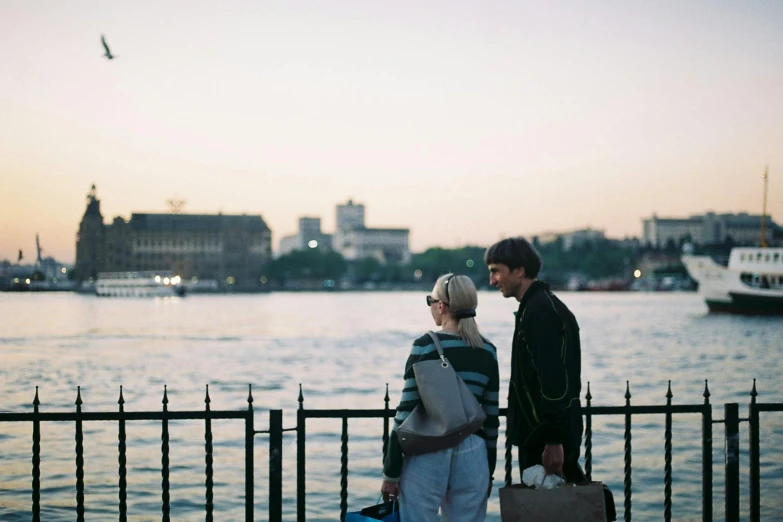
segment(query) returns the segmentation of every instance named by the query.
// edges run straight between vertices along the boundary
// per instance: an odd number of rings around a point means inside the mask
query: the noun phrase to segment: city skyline
[[[88,187],[96,183],[105,221],[134,212],[167,212],[167,199],[185,199],[184,213],[260,214],[271,228],[276,248],[281,237],[295,233],[298,216],[321,216],[325,230],[334,231],[334,205],[352,199],[366,205],[369,227],[409,227],[411,250],[491,243],[500,237],[593,227],[612,237],[641,236],[641,220],[650,216],[677,217],[707,212],[761,214],[764,166],[770,169],[767,213],[774,218],[783,216],[783,97],[779,96],[783,73],[776,55],[783,46],[783,4],[758,2],[560,3],[539,4],[451,2],[447,4],[324,2],[300,10],[287,4],[217,3],[0,2],[0,65],[8,81],[0,83],[0,258],[15,261],[19,248],[32,260],[37,232],[46,255],[71,262]],[[103,33],[115,59],[106,60],[100,38]]]

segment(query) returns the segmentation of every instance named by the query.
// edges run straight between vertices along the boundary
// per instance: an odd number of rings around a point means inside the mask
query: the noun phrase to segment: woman
[[[481,429],[475,434],[469,436],[456,447],[414,456],[403,456],[396,429],[421,402],[413,372],[413,363],[439,357],[432,338],[427,333],[414,341],[412,350],[405,367],[402,399],[397,408],[385,462],[382,490],[385,500],[396,497],[399,501],[401,522],[425,522],[438,520],[438,508],[449,522],[476,522],[484,520],[496,462],[496,444],[498,432],[498,401],[499,377],[496,348],[480,335],[475,319],[477,302],[476,288],[468,276],[447,274],[438,279],[431,294],[426,296],[433,320],[442,329],[436,333],[446,357],[456,371],[473,392],[486,413],[486,419]]]

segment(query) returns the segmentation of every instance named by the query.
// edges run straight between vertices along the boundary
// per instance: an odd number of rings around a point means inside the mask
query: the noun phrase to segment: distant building
[[[682,242],[687,241],[697,244],[717,244],[729,241],[737,245],[760,245],[762,215],[751,215],[746,213],[732,214],[716,214],[711,212],[701,215],[694,215],[687,218],[659,218],[655,214],[650,218],[643,220],[643,242],[657,248],[661,248],[671,244],[678,245]],[[765,234],[767,243],[772,244],[778,227],[771,218],[767,217]]]
[[[570,251],[572,248],[579,247],[589,244],[593,244],[606,239],[604,231],[588,228],[565,233],[561,235],[563,243],[563,251]]]
[[[410,261],[411,256],[409,248],[409,228],[368,228],[365,224],[365,206],[349,200],[346,204],[339,204],[336,208],[336,226],[333,244],[335,250],[339,252],[346,260],[353,261],[365,258],[374,258],[383,263],[406,263]]]
[[[409,247],[409,229],[397,228],[362,228],[350,228],[343,232],[343,249],[341,253],[346,260],[357,260],[365,258],[374,258],[383,263],[408,263],[411,258]]]
[[[281,256],[289,254],[294,251],[299,249],[299,245],[300,243],[298,234],[281,237],[278,251],[278,255]]]
[[[240,286],[250,286],[258,283],[264,265],[271,259],[271,231],[260,215],[132,214],[129,221],[117,216],[110,225],[104,224],[94,186],[88,196],[88,204],[77,235],[76,274],[82,280],[96,277],[99,271],[171,270],[184,279],[209,279]]]
[[[346,246],[345,241],[345,234],[352,229],[365,227],[365,208],[363,204],[354,204],[353,200],[349,199],[347,203],[337,205],[336,210],[336,224],[334,236],[334,249],[342,254]]]
[[[536,242],[542,245],[550,244],[558,240],[562,241],[562,247],[563,251],[570,251],[571,249],[598,242],[607,239],[603,230],[595,230],[591,228],[587,228],[566,232],[547,232],[536,236]]]
[[[87,195],[87,206],[79,227],[76,243],[76,259],[75,272],[77,277],[83,280],[96,277],[98,272],[105,271],[106,262],[105,255],[105,227],[100,209],[100,201],[97,197],[95,184]]]
[[[300,217],[298,224],[298,233],[294,235],[285,236],[281,238],[279,246],[279,255],[285,255],[297,250],[303,250],[309,248],[318,248],[322,250],[332,250],[332,235],[321,232],[321,219],[318,217]]]

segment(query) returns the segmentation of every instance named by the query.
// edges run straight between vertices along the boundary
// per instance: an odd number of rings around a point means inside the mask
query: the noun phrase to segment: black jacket
[[[563,444],[565,455],[579,454],[582,432],[582,422],[580,406],[581,378],[581,355],[578,324],[573,314],[550,290],[546,283],[534,281],[524,295],[516,315],[516,323],[512,347],[511,373],[508,400],[508,439],[513,444],[534,451],[542,451],[545,444]]]

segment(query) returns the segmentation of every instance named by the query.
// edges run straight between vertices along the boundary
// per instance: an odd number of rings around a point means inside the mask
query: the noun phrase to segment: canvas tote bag
[[[486,418],[482,407],[464,382],[457,374],[445,356],[437,335],[433,331],[427,332],[434,341],[440,359],[421,361],[414,364],[413,369],[421,401],[397,429],[398,436],[404,455],[410,455],[428,453],[457,446],[460,442],[481,428]]]
[[[516,484],[500,488],[499,492],[501,515],[501,522],[523,522],[536,521],[559,522],[605,522],[607,519],[603,484],[599,482],[595,482],[577,486],[570,483],[551,489],[534,489],[522,484]]]

